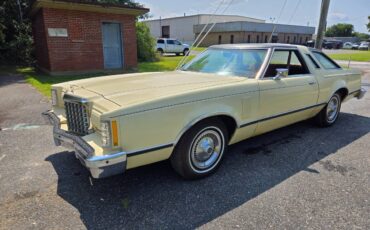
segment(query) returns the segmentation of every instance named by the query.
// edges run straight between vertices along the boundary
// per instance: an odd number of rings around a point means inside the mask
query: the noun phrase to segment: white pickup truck
[[[175,39],[163,38],[161,38],[157,40],[157,51],[162,54],[165,53],[174,53],[178,56],[182,53],[184,56],[188,51],[189,53],[189,45],[181,43],[181,42]]]

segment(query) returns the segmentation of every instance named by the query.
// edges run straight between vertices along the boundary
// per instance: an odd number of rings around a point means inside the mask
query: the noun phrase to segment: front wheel
[[[190,49],[184,49],[183,54],[185,56],[188,54],[189,50]]]
[[[316,122],[317,122],[319,126],[326,127],[333,125],[336,121],[339,115],[341,106],[341,96],[339,93],[335,93],[331,98],[328,103],[320,112],[316,117]]]
[[[217,119],[214,119],[206,121],[197,124],[182,136],[171,157],[171,163],[176,172],[186,179],[195,179],[207,176],[213,173],[218,167],[222,159],[223,155],[227,150],[228,137],[228,133],[224,123]]]

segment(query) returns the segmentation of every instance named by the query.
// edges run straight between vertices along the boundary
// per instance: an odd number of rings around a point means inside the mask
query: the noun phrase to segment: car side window
[[[315,67],[315,68],[320,69],[320,66],[318,64],[313,58],[310,54],[306,54],[307,56]]]
[[[174,41],[175,45],[182,45],[181,42],[180,42],[176,40]]]
[[[324,54],[320,52],[312,52],[312,53],[322,66],[326,69],[339,69],[342,68],[338,65],[332,60]]]
[[[176,44],[175,43],[174,40],[167,40],[167,44],[172,45]]]
[[[291,76],[304,74],[308,74],[309,72],[302,58],[299,54],[297,50],[275,50],[272,56],[264,77],[266,78],[273,77],[276,75],[276,69],[282,69],[280,68],[288,69],[288,76]]]
[[[160,39],[156,41],[158,42],[156,43],[160,44],[164,44],[164,40],[162,39]]]

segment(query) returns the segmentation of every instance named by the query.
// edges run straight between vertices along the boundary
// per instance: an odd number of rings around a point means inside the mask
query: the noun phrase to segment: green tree
[[[33,59],[32,56],[32,45],[31,28],[30,21],[27,17],[25,18],[23,17],[24,13],[28,10],[29,4],[29,0],[20,0],[20,6],[18,6],[17,1],[11,0],[5,0],[0,2],[0,64],[31,64]]]
[[[325,36],[330,37],[348,37],[352,36],[354,31],[354,26],[351,24],[341,23],[330,26],[326,31]]]
[[[354,34],[354,36],[359,38],[361,40],[366,40],[370,38],[370,35],[365,33],[355,32],[354,32],[353,36]]]
[[[153,61],[156,59],[155,46],[155,40],[151,35],[150,31],[147,25],[143,22],[136,22],[137,45],[138,59],[141,61]]]
[[[369,23],[366,24],[368,25],[366,25],[369,32],[370,32],[370,16],[368,16]]]

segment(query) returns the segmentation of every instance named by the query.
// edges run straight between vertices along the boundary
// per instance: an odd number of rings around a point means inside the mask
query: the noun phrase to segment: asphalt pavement
[[[331,128],[318,128],[308,121],[292,125],[242,142],[232,146],[218,171],[210,177],[195,181],[186,181],[177,176],[167,161],[131,170],[122,175],[100,180],[92,180],[86,171],[75,158],[73,153],[53,144],[51,127],[46,125],[39,114],[50,107],[49,101],[23,80],[22,76],[0,76],[0,229],[190,229],[194,228],[209,229],[228,229],[232,228],[253,229],[370,229],[370,92],[361,100],[352,100],[343,105],[341,114],[337,123]],[[356,66],[364,71],[363,86],[370,91],[370,64]]]

